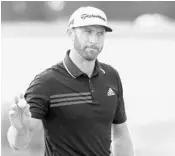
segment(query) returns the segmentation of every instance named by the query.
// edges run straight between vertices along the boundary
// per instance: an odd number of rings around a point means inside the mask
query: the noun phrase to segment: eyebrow
[[[88,27],[84,27],[83,30],[87,30],[96,31],[92,28]],[[100,30],[97,32],[101,32],[104,33],[106,31],[104,30]]]

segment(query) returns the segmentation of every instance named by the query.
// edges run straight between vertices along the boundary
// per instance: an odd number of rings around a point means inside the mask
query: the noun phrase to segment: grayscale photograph
[[[175,156],[175,32],[175,1],[1,1],[1,156],[8,156]]]

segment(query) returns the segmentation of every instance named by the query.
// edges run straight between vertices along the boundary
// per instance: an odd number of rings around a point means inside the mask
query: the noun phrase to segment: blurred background
[[[103,50],[98,59],[115,67],[118,71],[122,80],[124,91],[124,97],[126,105],[126,110],[128,118],[128,123],[131,133],[137,156],[174,156],[175,152],[174,148],[175,144],[175,91],[175,22],[175,1],[1,1],[1,73],[1,83],[2,81],[1,95],[1,156],[44,156],[44,147],[43,130],[38,130],[35,134],[29,148],[15,152],[9,147],[6,134],[9,126],[8,111],[13,101],[14,97],[20,93],[25,91],[29,84],[38,73],[60,61],[64,58],[67,49],[69,49],[70,42],[66,34],[67,23],[70,15],[76,9],[81,6],[94,6],[104,10],[108,17],[109,25],[113,28],[113,32],[107,34],[105,45]]]

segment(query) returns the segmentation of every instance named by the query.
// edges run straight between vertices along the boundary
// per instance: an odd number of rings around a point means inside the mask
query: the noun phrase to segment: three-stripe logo
[[[81,93],[71,93],[63,94],[51,95],[50,98],[51,99],[50,102],[50,107],[55,107],[68,105],[83,104],[88,103],[92,103],[92,99],[91,92],[83,92]]]

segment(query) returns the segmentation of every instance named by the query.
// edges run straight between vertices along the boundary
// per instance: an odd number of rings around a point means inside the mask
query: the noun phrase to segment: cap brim
[[[104,25],[96,24],[91,24],[94,25],[99,25],[105,28],[106,32],[112,32],[113,30],[109,27]],[[84,25],[86,24],[82,25],[70,27],[68,28],[74,28],[79,27],[90,26],[88,25]]]
[[[113,31],[110,27],[104,26],[107,33],[108,32],[112,32]]]

